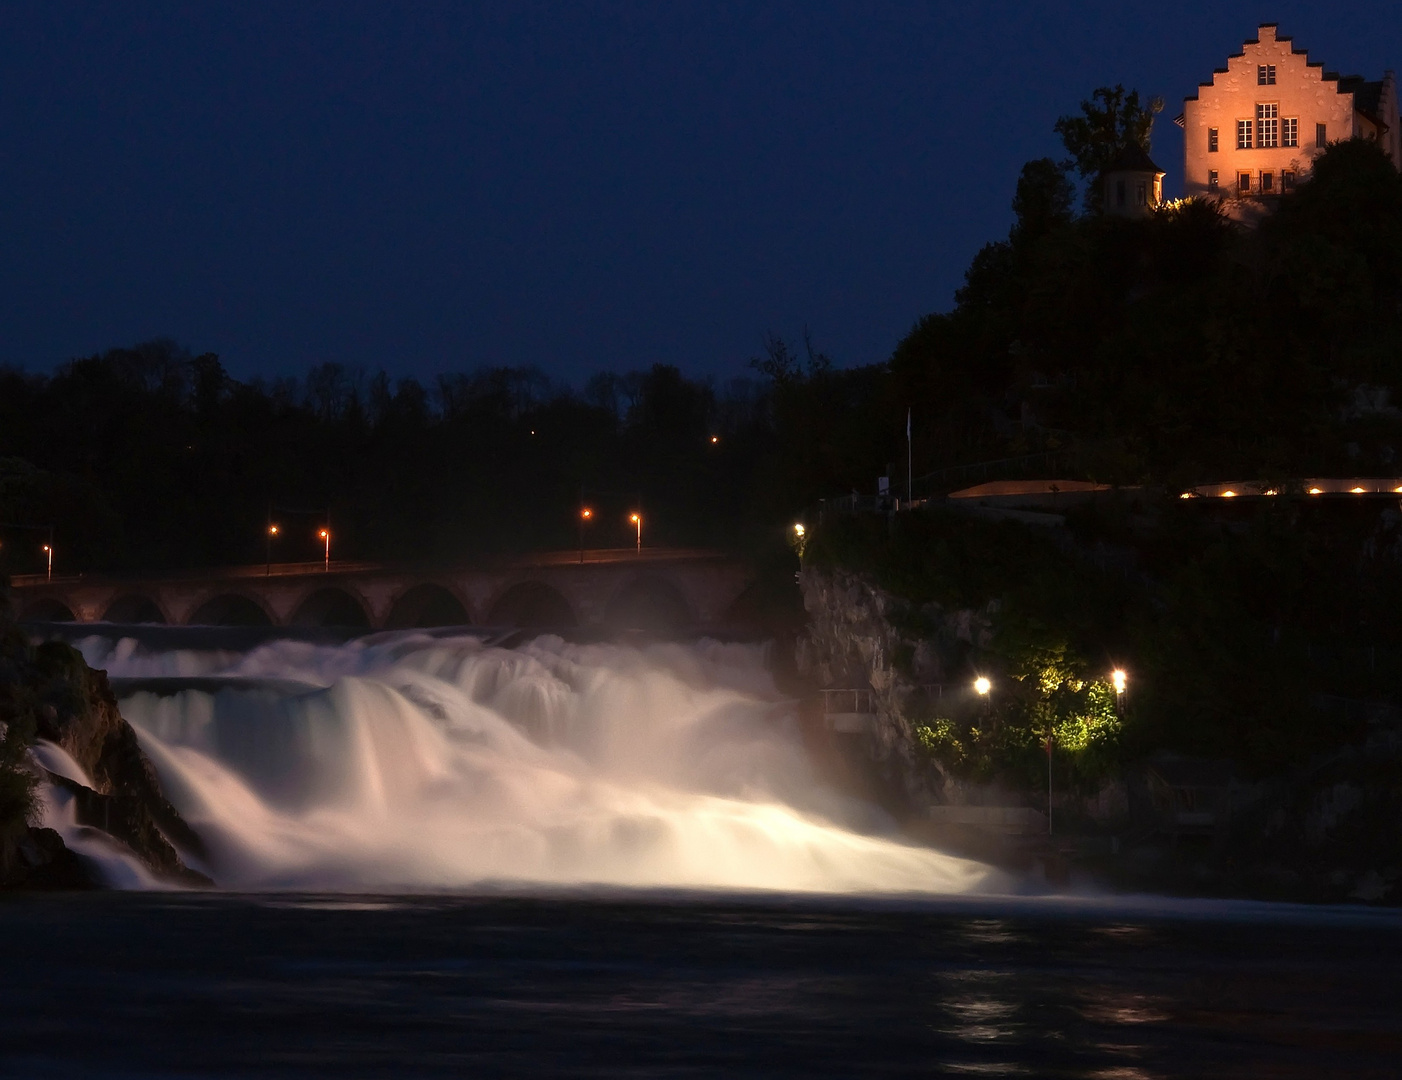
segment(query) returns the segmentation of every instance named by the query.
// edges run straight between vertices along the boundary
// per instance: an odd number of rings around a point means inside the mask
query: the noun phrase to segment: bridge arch
[[[193,611],[187,621],[187,625],[230,626],[274,626],[274,620],[269,611],[256,599],[241,593],[230,592],[217,594],[209,598]]]
[[[554,588],[540,581],[530,580],[515,583],[501,592],[489,607],[486,621],[486,625],[538,629],[549,628],[562,629],[575,627],[578,621],[573,608],[564,595]]]
[[[424,582],[409,588],[393,602],[385,624],[387,629],[401,629],[464,625],[471,623],[469,609],[454,592],[444,586],[431,582]]]
[[[21,617],[21,621],[50,622],[71,622],[76,620],[75,614],[64,602],[52,597],[44,597],[30,602],[24,607]]]
[[[671,633],[693,626],[697,621],[691,605],[680,589],[667,578],[657,574],[644,574],[627,579],[615,590],[606,607],[604,621],[611,628],[619,630],[638,630],[656,633]]]
[[[361,600],[346,589],[334,586],[326,586],[312,592],[302,600],[290,620],[290,625],[328,627],[369,628],[370,622],[365,605]]]
[[[129,624],[164,624],[169,621],[156,601],[150,597],[139,594],[126,594],[115,599],[107,608],[102,617],[102,621],[110,623]]]

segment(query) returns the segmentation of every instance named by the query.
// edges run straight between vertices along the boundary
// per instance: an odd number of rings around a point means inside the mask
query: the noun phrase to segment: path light
[[[1112,672],[1111,679],[1114,690],[1117,695],[1124,695],[1127,683],[1127,677],[1125,672],[1121,669],[1117,669]]]
[[[986,696],[990,693],[991,687],[991,682],[987,677],[979,676],[974,682],[974,690],[981,696]]]

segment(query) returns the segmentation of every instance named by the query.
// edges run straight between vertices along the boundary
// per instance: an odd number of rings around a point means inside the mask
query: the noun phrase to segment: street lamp
[[[325,544],[325,571],[329,573],[329,546],[331,535],[329,529],[324,528],[319,531],[319,538],[323,539]]]
[[[586,507],[582,507],[580,511],[578,524],[579,532],[579,560],[581,564],[584,562],[584,527],[586,523],[592,520],[593,512],[591,508]]]
[[[977,694],[985,697],[991,692],[991,682],[987,677],[979,676],[974,683],[974,688]]]
[[[47,567],[46,580],[51,582],[52,576],[53,554],[54,554],[52,545],[46,544],[42,546],[43,553],[45,551],[47,558]]]
[[[640,553],[641,547],[641,531],[642,517],[640,513],[634,512],[630,517],[630,522],[635,524],[637,532],[637,549]]]
[[[1127,684],[1127,675],[1125,671],[1117,668],[1111,674],[1111,680],[1115,695],[1116,710],[1118,714],[1123,714],[1124,701]]]
[[[270,523],[265,534],[265,576],[270,576],[271,558],[271,543],[273,539],[279,535],[280,530],[278,525]]]

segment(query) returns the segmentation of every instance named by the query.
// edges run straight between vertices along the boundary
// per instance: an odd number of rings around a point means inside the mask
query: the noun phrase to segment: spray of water
[[[758,647],[735,645],[571,645],[549,636],[512,651],[490,647],[477,639],[405,633],[332,646],[280,640],[246,651],[144,650],[133,642],[94,637],[79,643],[91,663],[119,680],[122,712],[137,730],[170,798],[209,845],[206,872],[227,887],[318,889],[465,889],[494,883],[847,892],[965,892],[998,886],[989,868],[899,841],[880,811],[822,786],[802,749],[794,708],[776,692]]]

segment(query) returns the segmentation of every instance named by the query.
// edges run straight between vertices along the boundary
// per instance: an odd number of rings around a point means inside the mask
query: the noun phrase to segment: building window
[[[1218,152],[1219,148],[1219,143],[1218,128],[1213,127],[1208,129],[1208,152]]]
[[[1293,190],[1295,185],[1295,172],[1288,170],[1281,172],[1281,188],[1282,192],[1288,192]]]
[[[1136,183],[1136,205],[1141,207],[1147,205],[1147,184],[1144,180]]]
[[[1251,149],[1253,144],[1253,122],[1250,120],[1239,120],[1237,123],[1237,136],[1236,147],[1238,150],[1247,149]]]
[[[1208,170],[1208,187],[1210,191],[1215,191],[1219,190],[1219,175],[1217,170]]]
[[[1240,172],[1238,175],[1238,191],[1243,194],[1249,193],[1251,189],[1251,174],[1248,172]]]
[[[1279,145],[1279,131],[1278,104],[1258,104],[1256,108],[1257,128],[1257,146],[1261,148],[1273,148]]]
[[[1317,148],[1322,149],[1326,147],[1327,143],[1327,128],[1325,123],[1316,123],[1316,131],[1315,144]]]
[[[1276,85],[1276,69],[1275,65],[1258,65],[1258,85]]]
[[[1126,190],[1125,181],[1121,179],[1116,181],[1116,207],[1124,207],[1126,204]]]
[[[1298,147],[1298,118],[1282,118],[1281,123],[1281,145],[1285,147]]]
[[[1260,184],[1259,189],[1262,194],[1270,194],[1274,193],[1274,177],[1272,172],[1262,172],[1260,178]]]

